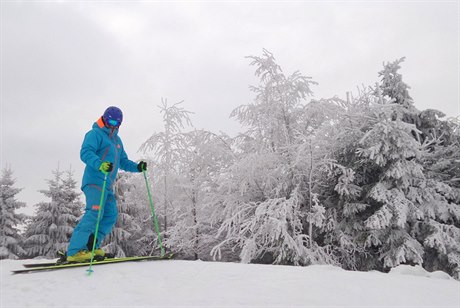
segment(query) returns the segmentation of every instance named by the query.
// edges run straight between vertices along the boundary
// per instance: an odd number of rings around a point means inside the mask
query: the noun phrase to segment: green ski
[[[49,265],[36,267],[32,267],[24,269],[16,270],[12,271],[12,274],[29,273],[33,272],[46,271],[65,269],[78,267],[82,267],[90,265],[90,262],[85,262],[81,263],[74,263],[54,265]],[[100,265],[116,263],[131,262],[149,260],[167,260],[172,258],[174,254],[170,254],[163,257],[157,256],[142,256],[136,257],[114,258],[110,258],[105,260],[99,261],[93,261],[93,266]]]
[[[66,261],[67,256],[66,252],[62,251],[57,251],[56,255],[59,257],[56,261],[49,262],[33,263],[26,263],[22,266],[26,268],[41,267],[57,265],[68,264]],[[95,258],[96,261],[98,261],[114,259],[116,257],[112,254],[106,252],[105,257],[99,258]]]

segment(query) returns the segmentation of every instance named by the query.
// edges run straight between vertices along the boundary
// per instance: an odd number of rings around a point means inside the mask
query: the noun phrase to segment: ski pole
[[[96,224],[95,234],[94,235],[92,248],[91,257],[89,268],[88,269],[87,268],[88,276],[92,274],[93,270],[92,271],[92,266],[94,258],[94,254],[97,241],[98,230],[101,217],[102,210],[104,203],[104,198],[106,185],[108,174],[108,172],[102,171],[105,174],[104,179],[101,195],[99,206],[97,219]]]
[[[161,253],[161,257],[163,257],[165,254],[159,228],[157,217],[155,213],[154,206],[153,202],[152,197],[148,183],[146,172],[147,171],[143,170],[143,174],[144,176],[148,194],[152,215],[153,220],[155,227],[155,228],[157,235],[157,239],[160,246]]]

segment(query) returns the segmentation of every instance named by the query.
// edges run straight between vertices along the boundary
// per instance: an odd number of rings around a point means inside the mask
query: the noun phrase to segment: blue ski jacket
[[[86,165],[82,181],[82,189],[87,185],[95,185],[102,188],[104,179],[104,175],[99,169],[100,165],[105,161],[111,162],[113,165],[113,169],[108,175],[106,187],[111,190],[116,178],[117,174],[119,168],[126,171],[133,172],[139,172],[137,168],[137,163],[130,160],[124,150],[122,142],[118,134],[118,129],[112,129],[105,127],[101,117],[98,121],[93,124],[92,129],[86,134],[81,148],[80,155],[81,159]]]

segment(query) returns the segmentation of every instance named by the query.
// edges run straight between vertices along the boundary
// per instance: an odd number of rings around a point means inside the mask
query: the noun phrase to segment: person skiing
[[[94,257],[105,257],[105,252],[99,247],[106,235],[110,233],[117,219],[118,214],[116,200],[113,190],[113,186],[119,168],[129,172],[142,172],[147,170],[147,163],[143,161],[137,163],[129,159],[125,151],[121,140],[118,135],[118,131],[123,119],[122,111],[118,107],[112,106],[107,108],[101,117],[93,124],[92,128],[85,136],[80,153],[81,160],[86,164],[81,187],[86,199],[86,206],[85,213],[74,230],[70,240],[67,252],[67,262],[84,262],[91,259],[99,207],[101,207],[101,213],[95,249]],[[106,189],[104,199],[100,205],[103,185],[105,174],[107,175]]]

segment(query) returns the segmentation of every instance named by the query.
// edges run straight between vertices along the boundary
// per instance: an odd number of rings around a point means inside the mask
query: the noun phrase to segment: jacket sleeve
[[[100,136],[93,130],[90,130],[85,136],[80,152],[80,157],[83,162],[87,165],[97,170],[100,166],[102,164],[102,160],[98,157],[97,152],[99,147],[100,139],[99,141]]]
[[[137,165],[139,165],[135,162],[130,160],[127,155],[124,149],[123,145],[121,146],[120,167],[120,168],[125,171],[132,172],[139,172],[138,168],[137,170]],[[120,144],[122,144],[121,141],[120,140]]]

